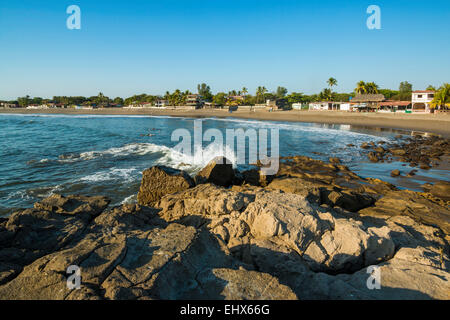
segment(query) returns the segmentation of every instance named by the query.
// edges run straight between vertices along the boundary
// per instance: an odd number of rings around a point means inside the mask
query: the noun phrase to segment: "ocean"
[[[249,167],[244,164],[236,164],[236,150],[229,150],[204,142],[202,157],[184,155],[174,149],[178,142],[170,139],[176,129],[185,129],[194,134],[194,118],[139,116],[67,115],[34,115],[0,114],[0,215],[7,215],[19,208],[32,207],[33,203],[54,193],[90,195],[103,195],[112,199],[112,205],[135,201],[143,170],[155,165],[164,165],[185,170],[192,176],[217,155],[225,155],[241,170]],[[426,171],[421,169],[414,178],[391,178],[390,171],[396,168],[404,172],[412,169],[399,163],[371,163],[359,145],[364,142],[373,141],[393,142],[400,131],[385,129],[373,129],[342,125],[337,125],[263,121],[251,120],[208,118],[200,120],[204,130],[215,128],[224,133],[228,129],[279,129],[279,156],[305,155],[320,160],[327,160],[331,157],[339,157],[342,162],[361,176],[377,178],[390,182],[400,187],[418,190],[425,181],[450,180],[450,175],[448,171],[434,169]],[[412,132],[401,131],[407,136]],[[357,147],[347,147],[350,143]]]

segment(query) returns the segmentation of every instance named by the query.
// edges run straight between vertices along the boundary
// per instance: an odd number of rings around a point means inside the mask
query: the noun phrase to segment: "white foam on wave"
[[[97,172],[93,174],[80,178],[79,181],[86,182],[101,182],[115,180],[119,180],[128,183],[132,182],[138,178],[137,169],[135,168],[111,168],[110,170],[106,171]]]
[[[191,173],[195,173],[205,167],[210,161],[219,156],[225,156],[236,168],[236,156],[234,151],[227,146],[219,146],[213,143],[211,143],[202,149],[198,148],[193,151],[192,154],[188,154],[182,153],[174,149],[165,147],[167,149],[162,150],[164,155],[156,161],[156,164],[164,165],[178,169],[186,170]]]
[[[135,194],[131,195],[127,197],[120,203],[121,205],[126,204],[132,204],[137,203],[137,196],[138,195]]]
[[[79,155],[72,155],[65,159],[58,160],[60,163],[91,160],[105,156],[112,156],[114,157],[132,155],[142,156],[152,154],[159,153],[160,157],[155,160],[155,164],[169,166],[174,168],[186,170],[194,172],[204,167],[213,159],[218,156],[224,156],[228,159],[236,166],[236,157],[234,152],[227,146],[221,146],[211,143],[201,150],[197,149],[191,154],[185,154],[167,146],[148,143],[135,143],[125,145],[121,147],[115,147],[102,151],[92,151],[80,153]],[[84,181],[101,181],[112,180],[116,176],[122,174],[129,174],[125,171],[130,169],[113,169],[117,171],[100,172],[90,176],[84,177]]]
[[[29,200],[33,198],[28,194],[26,190],[17,190],[19,191],[12,192],[7,195],[7,197],[3,200],[8,201],[14,199]]]
[[[121,147],[115,147],[102,151],[93,151],[83,152],[79,154],[73,154],[68,156],[64,156],[67,158],[58,160],[60,163],[74,162],[82,160],[91,160],[107,155],[113,156],[114,157],[132,155],[145,155],[154,152],[158,152],[156,145],[148,143],[135,143],[131,144],[128,144]]]

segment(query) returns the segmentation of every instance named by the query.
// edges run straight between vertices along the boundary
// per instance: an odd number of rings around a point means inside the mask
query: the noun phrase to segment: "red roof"
[[[411,101],[385,101],[378,104],[381,106],[407,106],[411,104]]]

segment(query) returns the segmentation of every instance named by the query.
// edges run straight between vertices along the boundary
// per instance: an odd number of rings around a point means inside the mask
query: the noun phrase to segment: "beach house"
[[[412,91],[412,112],[430,112],[430,104],[433,99],[434,99],[435,91],[427,90],[420,90],[416,91]]]
[[[342,102],[324,101],[326,102],[313,102],[309,103],[309,110],[319,110],[338,111],[350,111],[351,107],[350,103]]]
[[[167,100],[165,100],[159,99],[155,101],[154,106],[160,108],[164,108],[169,105],[169,101]]]
[[[372,112],[377,111],[380,107],[380,103],[384,101],[385,101],[385,96],[382,94],[355,94],[357,95],[353,98],[352,98],[350,102],[352,106],[352,108],[356,109],[358,111],[367,111]]]
[[[186,106],[198,108],[201,108],[203,105],[203,99],[201,95],[197,94],[191,94],[186,97]]]
[[[388,100],[379,103],[379,107],[378,112],[399,112],[410,113],[411,111],[411,105],[412,105],[411,101],[402,101],[392,100]]]

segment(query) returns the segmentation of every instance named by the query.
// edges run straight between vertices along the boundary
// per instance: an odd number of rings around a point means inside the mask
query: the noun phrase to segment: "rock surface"
[[[335,160],[328,163],[304,157],[290,157],[281,162],[279,173],[261,181],[258,169],[237,179],[244,183],[227,189],[215,183],[204,181],[197,186],[182,172],[159,167],[147,170],[144,174],[139,201],[152,206],[129,204],[108,209],[109,201],[102,197],[63,196],[55,195],[36,203],[33,209],[22,210],[0,221],[0,299],[48,299],[65,300],[98,299],[128,300],[141,299],[423,299],[450,299],[450,213],[444,184],[429,185],[430,193],[421,193],[397,189],[390,184],[374,179],[363,179]],[[70,276],[68,266],[78,266],[81,273],[81,288],[71,290],[67,284]],[[368,285],[374,275],[379,275],[381,289],[374,289]],[[213,165],[204,171],[212,172]]]
[[[138,195],[138,203],[142,205],[151,205],[158,201],[164,195],[184,190],[194,186],[195,184],[193,180],[186,172],[163,166],[156,166],[144,171],[142,180]]]
[[[228,187],[232,184],[235,174],[232,165],[230,161],[224,157],[216,157],[215,159],[211,160],[209,164],[204,168],[196,175],[195,180],[197,184],[206,183],[213,183],[218,186]]]

